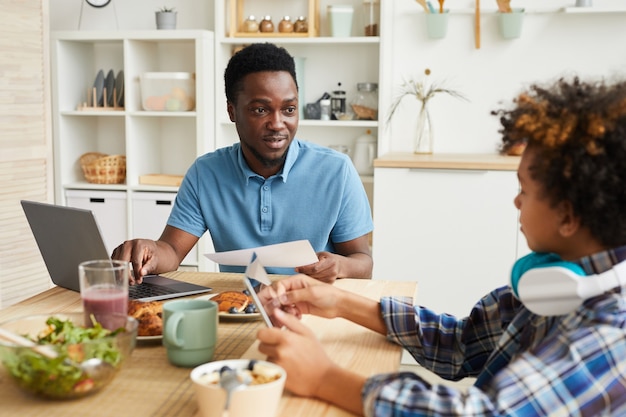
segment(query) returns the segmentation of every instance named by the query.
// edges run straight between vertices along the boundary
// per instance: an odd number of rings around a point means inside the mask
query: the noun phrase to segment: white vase
[[[167,30],[170,29],[176,29],[176,24],[177,12],[156,12],[156,23],[157,29]]]
[[[422,106],[418,118],[415,135],[414,153],[419,154],[433,154],[433,133],[429,110],[426,104],[422,102]]]

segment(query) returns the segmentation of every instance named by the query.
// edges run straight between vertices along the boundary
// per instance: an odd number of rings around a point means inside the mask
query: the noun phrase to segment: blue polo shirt
[[[308,239],[316,252],[323,251],[334,252],[334,242],[344,242],[365,235],[374,229],[369,202],[360,178],[348,156],[322,146],[294,139],[289,148],[284,167],[279,173],[267,179],[253,172],[244,160],[240,143],[214,151],[197,158],[186,174],[180,187],[167,224],[199,237],[209,230],[216,252],[235,250],[304,239]],[[243,272],[245,267],[220,265],[220,270],[224,272]],[[294,269],[276,268],[267,268],[269,273],[294,274]]]

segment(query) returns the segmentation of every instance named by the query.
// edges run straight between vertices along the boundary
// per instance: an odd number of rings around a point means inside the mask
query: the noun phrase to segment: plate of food
[[[152,301],[144,302],[136,300],[129,300],[128,315],[134,317],[138,322],[137,340],[142,342],[161,340],[162,338],[163,322],[163,301]]]
[[[226,291],[211,295],[210,299],[218,303],[219,311],[218,318],[225,320],[248,321],[258,320],[262,318],[256,307],[254,301],[246,289],[242,291]]]

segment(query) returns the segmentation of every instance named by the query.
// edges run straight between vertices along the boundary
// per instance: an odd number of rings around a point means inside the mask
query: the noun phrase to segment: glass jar
[[[363,0],[363,5],[362,9],[364,26],[364,36],[379,36],[380,9],[380,5],[379,0]]]
[[[274,32],[274,25],[271,19],[271,16],[267,15],[263,19],[260,23],[259,28],[260,32],[266,33],[270,32]]]
[[[278,27],[278,31],[281,33],[290,33],[294,31],[294,25],[289,16],[284,16],[282,20],[279,23]]]
[[[254,15],[250,15],[243,23],[242,27],[242,31],[246,33],[255,33],[259,31],[259,25]]]
[[[294,31],[297,33],[307,33],[308,31],[308,23],[305,16],[300,16],[296,21],[294,24]]]
[[[357,119],[366,120],[377,120],[378,112],[378,94],[377,90],[378,86],[377,83],[364,82],[362,83],[357,83],[357,93],[355,98],[351,105]]]

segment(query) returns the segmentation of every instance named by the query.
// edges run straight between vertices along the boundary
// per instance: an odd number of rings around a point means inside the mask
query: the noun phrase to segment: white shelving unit
[[[187,30],[165,31],[60,31],[51,33],[52,86],[55,172],[55,200],[61,204],[67,204],[67,191],[84,191],[77,204],[89,209],[95,204],[107,204],[104,192],[115,192],[119,196],[124,196],[123,211],[102,210],[106,215],[95,215],[102,230],[118,223],[125,223],[125,238],[145,237],[156,238],[165,226],[163,206],[153,210],[146,203],[146,193],[150,192],[156,206],[160,202],[173,200],[178,187],[139,184],[139,176],[147,174],[183,175],[196,157],[215,148],[213,138],[214,113],[213,32],[202,30]],[[159,112],[142,110],[139,77],[143,72],[187,72],[195,74],[196,103],[194,111],[180,112]],[[126,155],[127,180],[122,184],[103,185],[85,182],[78,158],[87,151]],[[93,87],[96,75],[101,68],[106,73],[111,69],[117,74],[123,70],[125,105],[122,109],[104,109],[82,110],[77,107],[87,101],[87,91]],[[183,265],[208,271],[213,268],[200,254],[213,250],[210,238],[206,235],[185,260]],[[132,220],[138,215],[148,222],[153,230],[153,236],[138,236]],[[108,250],[116,244],[107,241]]]

